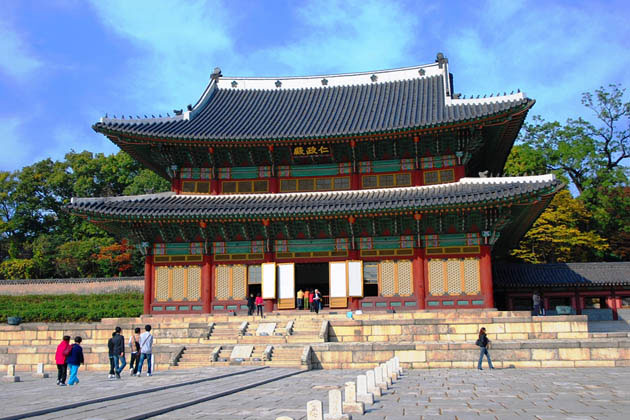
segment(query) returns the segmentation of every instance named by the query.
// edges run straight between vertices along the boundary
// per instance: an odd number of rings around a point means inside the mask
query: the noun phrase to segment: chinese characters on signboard
[[[330,148],[327,146],[294,146],[292,149],[292,155],[295,157],[312,157],[328,155],[330,154]]]

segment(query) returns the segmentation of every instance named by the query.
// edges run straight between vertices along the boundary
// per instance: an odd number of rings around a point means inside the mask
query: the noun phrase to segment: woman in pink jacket
[[[70,336],[64,336],[57,348],[55,356],[55,361],[57,365],[58,372],[57,385],[62,386],[66,386],[67,368],[66,357],[70,352],[71,348],[70,341]]]

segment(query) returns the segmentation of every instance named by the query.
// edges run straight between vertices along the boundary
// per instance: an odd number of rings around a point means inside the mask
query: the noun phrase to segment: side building
[[[507,252],[519,240],[562,185],[554,176],[499,177],[518,132],[534,101],[521,92],[481,98],[463,98],[454,92],[448,61],[440,53],[433,64],[398,69],[352,74],[282,78],[229,78],[216,69],[198,102],[167,117],[136,119],[103,118],[93,126],[138,161],[171,182],[172,192],[123,197],[73,198],[68,210],[119,236],[133,240],[145,254],[145,313],[203,313],[242,310],[247,295],[261,293],[267,309],[294,309],[297,290],[320,289],[328,307],[373,310],[394,309],[493,308],[492,255]]]

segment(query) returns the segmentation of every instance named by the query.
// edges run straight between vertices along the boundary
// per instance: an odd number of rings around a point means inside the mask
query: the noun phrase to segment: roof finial
[[[439,64],[439,68],[442,68],[444,64],[446,64],[448,63],[448,59],[446,58],[442,52],[438,52],[436,56],[436,62]]]
[[[219,67],[215,67],[215,68],[212,74],[211,75],[210,79],[216,82],[219,78],[222,77],[221,69]]]

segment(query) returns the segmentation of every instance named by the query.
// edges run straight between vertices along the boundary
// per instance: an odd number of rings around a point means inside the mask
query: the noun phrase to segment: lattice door
[[[233,265],[232,268],[232,295],[231,295],[233,299],[246,299],[246,284],[247,280],[246,275],[247,269],[246,265]]]
[[[188,300],[197,301],[201,299],[201,266],[189,266],[188,271]]]
[[[172,271],[172,300],[177,301],[182,301],[186,298],[187,294],[187,268],[180,266],[170,268]]]
[[[228,300],[230,296],[230,265],[216,265],[215,288],[215,297],[219,300]]]
[[[169,296],[168,295],[169,288],[168,286],[169,268],[167,267],[161,266],[155,268],[155,297],[156,301],[167,301]]]
[[[413,277],[412,262],[408,260],[397,261],[398,291],[399,296],[409,296],[413,294]]]
[[[442,259],[431,259],[428,261],[429,293],[430,295],[439,296],[444,294],[444,265]]]
[[[446,264],[447,274],[447,285],[446,290],[449,295],[459,295],[463,292],[462,288],[461,275],[461,265],[459,259],[452,258],[447,260]]]
[[[395,284],[396,266],[395,262],[391,261],[383,261],[380,263],[381,277],[381,296],[393,296],[395,293]]]
[[[475,258],[466,258],[464,261],[464,273],[465,293],[472,295],[476,295],[480,294],[481,290],[480,285],[480,264],[479,259]]]

